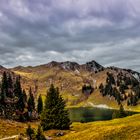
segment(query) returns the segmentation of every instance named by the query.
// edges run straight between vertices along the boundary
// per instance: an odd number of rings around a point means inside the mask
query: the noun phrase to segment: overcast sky
[[[101,64],[105,66],[109,66],[114,65],[114,66],[130,68],[136,70],[140,71],[140,0],[0,0],[0,65],[7,67],[13,67],[19,65],[25,65],[23,66],[32,65],[44,64],[53,60],[58,61],[75,61],[79,63],[84,63],[88,61],[95,60]]]

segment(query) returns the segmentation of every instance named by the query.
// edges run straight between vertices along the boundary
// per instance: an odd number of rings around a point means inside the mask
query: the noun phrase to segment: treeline
[[[28,97],[24,89],[22,89],[20,80],[20,76],[16,76],[9,73],[4,72],[2,78],[0,85],[0,116],[6,118],[6,119],[10,119],[22,121],[27,121],[35,119],[38,119],[38,114],[40,114],[43,109],[43,105],[41,97],[39,97],[38,108],[37,110],[36,108],[35,101],[33,93],[31,87],[29,90],[28,95]]]
[[[6,119],[9,119],[21,121],[31,121],[35,119],[40,119],[40,124],[36,133],[35,132],[29,125],[27,131],[27,135],[30,139],[41,140],[45,140],[45,138],[42,131],[52,129],[61,129],[61,130],[70,128],[71,122],[69,118],[69,114],[67,109],[65,109],[65,102],[61,96],[58,88],[55,88],[53,84],[50,87],[47,93],[45,102],[43,107],[43,103],[41,95],[38,98],[36,102],[34,101],[36,100],[32,91],[30,87],[29,92],[27,95],[24,89],[22,89],[20,80],[20,76],[13,76],[12,74],[4,72],[2,78],[0,85],[0,117],[2,117]]]
[[[127,104],[128,106],[130,105],[134,106],[138,104],[137,103],[140,98],[140,86],[138,80],[134,79],[136,78],[131,78],[127,76],[120,72],[116,77],[116,79],[115,79],[113,74],[108,72],[107,74],[106,83],[107,84],[103,85],[102,82],[99,87],[100,91],[103,96],[109,95],[111,98],[111,96],[115,98],[115,100],[119,103],[117,104],[121,104],[121,102],[127,100]]]

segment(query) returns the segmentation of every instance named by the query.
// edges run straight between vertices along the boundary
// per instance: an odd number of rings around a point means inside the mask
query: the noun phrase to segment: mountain
[[[2,75],[4,71],[9,72],[11,71],[1,65],[0,66],[0,80],[2,77]]]
[[[88,62],[85,64],[81,66],[85,67],[85,69],[92,72],[93,71],[99,72],[97,71],[102,70],[105,68],[103,66],[97,63],[97,62],[93,60],[94,61]]]
[[[1,65],[0,66],[0,73],[4,73],[2,72],[7,71],[9,70],[7,69]]]
[[[94,106],[98,107],[117,108],[119,101],[124,104],[127,109],[134,109],[138,108],[139,104],[139,91],[140,73],[132,70],[119,68],[115,67],[108,67],[106,68],[99,64],[94,60],[85,64],[79,64],[75,62],[65,61],[67,62],[59,62],[53,61],[47,64],[36,66],[29,66],[27,67],[19,66],[8,70],[16,74],[21,76],[22,87],[28,92],[30,85],[33,90],[35,95],[38,96],[39,94],[46,95],[46,92],[52,83],[56,86],[58,86],[61,93],[66,102],[68,107],[77,106]],[[134,100],[135,104],[131,103],[131,100]],[[132,105],[128,106],[129,100]],[[0,70],[4,68],[1,67]]]

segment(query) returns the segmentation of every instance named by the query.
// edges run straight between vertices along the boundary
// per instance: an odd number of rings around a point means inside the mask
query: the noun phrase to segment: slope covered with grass
[[[135,115],[133,116],[132,116],[120,119],[116,119],[109,121],[105,121],[86,123],[82,123],[84,124],[78,123],[73,123],[72,126],[71,132],[60,138],[57,139],[60,140],[136,140],[140,139],[140,115]]]
[[[74,123],[71,125],[71,129],[66,131],[63,131],[65,135],[61,137],[56,137],[54,134],[62,130],[50,130],[45,132],[46,137],[47,136],[50,136],[56,140],[139,140],[140,138],[140,114],[138,114],[132,116],[120,119],[116,119],[109,121],[104,121],[85,123]],[[0,138],[16,135],[17,135],[21,133],[25,133],[27,126],[27,124],[23,123],[14,122],[12,121],[0,120]],[[31,123],[32,128],[36,128],[38,124],[38,123],[33,122],[35,123]]]

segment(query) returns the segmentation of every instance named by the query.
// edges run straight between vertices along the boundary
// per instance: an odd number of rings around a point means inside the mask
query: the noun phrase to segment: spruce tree
[[[122,118],[127,116],[127,115],[124,109],[122,104],[121,103],[119,110],[117,112],[117,110],[113,112],[112,117],[112,119],[117,118]]]
[[[119,114],[119,118],[121,118],[126,117],[126,113],[124,109],[122,104],[120,105]]]
[[[41,114],[43,110],[43,103],[41,95],[40,95],[38,99],[38,103],[37,108],[38,114]]]
[[[30,87],[29,93],[28,106],[28,111],[32,113],[35,108],[35,105],[34,96],[33,96],[31,88]]]
[[[14,97],[13,90],[13,80],[11,74],[9,72],[7,80],[8,87],[7,85],[8,89],[8,94],[5,96],[10,97],[12,97],[10,98]]]
[[[35,134],[34,129],[33,130],[29,124],[27,130],[26,128],[26,133],[29,139],[29,140],[33,140]]]
[[[27,101],[27,98],[25,90],[24,90],[20,93],[19,98],[17,103],[17,107],[19,111],[23,112]]]
[[[6,72],[4,72],[2,78],[1,90],[1,94],[0,103],[3,104],[4,104],[6,96],[8,93],[8,85],[7,76]]]
[[[39,125],[37,130],[36,139],[37,140],[46,140],[45,135],[44,137],[43,131],[40,125]]]
[[[23,95],[23,100],[26,105],[27,102],[27,96],[25,90],[22,91]]]
[[[20,80],[20,76],[19,76],[15,78],[17,79],[16,80],[14,86],[14,91],[15,97],[16,95],[19,99],[22,93],[22,90]]]
[[[65,103],[61,96],[59,94],[58,88],[55,88],[52,84],[50,88],[48,91],[46,98],[45,107],[42,114],[41,119],[41,125],[43,128],[43,130],[56,129],[69,129],[71,123],[70,122],[69,115],[68,117],[68,112],[65,108]]]
[[[19,76],[15,78],[17,79],[16,80],[14,86],[14,93],[15,95],[18,99],[17,105],[17,109],[22,112],[24,111],[25,106],[25,102],[24,98],[25,96],[25,92],[24,94],[21,87],[20,76]]]

